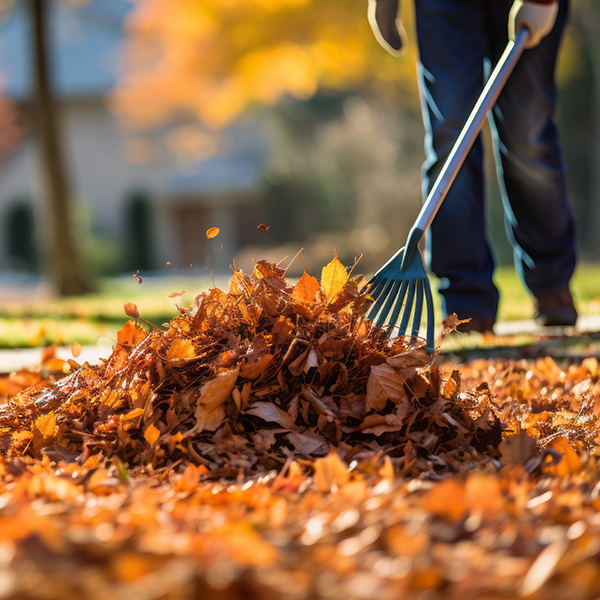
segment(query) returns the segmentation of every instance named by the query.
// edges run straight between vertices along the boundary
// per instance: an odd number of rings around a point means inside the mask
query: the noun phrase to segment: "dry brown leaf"
[[[286,429],[292,430],[296,428],[295,424],[288,413],[284,411],[274,404],[270,402],[254,402],[245,411],[246,414],[250,414],[258,417],[268,422],[273,422],[278,424],[282,427]]]
[[[137,319],[139,318],[139,312],[138,308],[135,303],[130,302],[128,302],[124,304],[124,311],[126,315],[132,318]]]
[[[406,393],[404,385],[406,381],[405,377],[399,374],[391,367],[385,363],[380,365],[371,365],[369,378],[367,383],[366,410],[368,412],[373,409],[379,411],[383,409],[388,399],[397,402],[404,397]]]

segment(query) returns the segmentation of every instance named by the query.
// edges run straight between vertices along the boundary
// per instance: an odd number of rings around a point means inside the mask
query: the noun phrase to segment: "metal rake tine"
[[[367,293],[375,300],[378,298],[385,285],[388,280],[384,278],[379,278],[376,276],[374,276],[369,283],[372,283],[372,288]]]
[[[424,288],[426,301],[427,315],[427,330],[426,337],[427,351],[430,355],[434,353],[435,350],[434,345],[434,338],[435,322],[433,301],[429,279],[426,277],[424,280]]]
[[[402,308],[408,287],[408,281],[402,281],[402,286],[400,290],[396,304],[390,318],[390,323],[392,327],[396,327],[396,324],[399,318],[399,315]]]
[[[411,332],[411,338],[415,338],[418,336],[420,329],[422,315],[423,301],[424,294],[423,289],[424,285],[423,280],[420,280],[417,285],[417,291],[415,309],[413,321],[413,326]]]
[[[394,281],[394,284],[391,290],[388,291],[387,295],[387,299],[376,321],[377,326],[381,327],[384,325],[396,299],[401,285],[401,281]]]
[[[415,294],[416,281],[411,279],[409,288],[403,315],[399,330],[399,335],[404,336],[406,332],[410,318],[411,313],[414,302]]]
[[[368,312],[367,317],[369,319],[373,319],[376,317],[384,303],[386,301],[387,295],[394,282],[389,279],[384,279],[385,285],[382,291],[379,295],[375,303],[371,307]]]

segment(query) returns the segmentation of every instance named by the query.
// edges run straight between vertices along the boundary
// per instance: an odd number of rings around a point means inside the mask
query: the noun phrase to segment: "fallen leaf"
[[[146,338],[147,333],[142,329],[133,321],[127,321],[122,329],[117,333],[117,341],[119,345],[126,346],[136,346]]]
[[[151,423],[146,429],[144,433],[144,437],[152,448],[160,436],[160,431]]]
[[[405,387],[406,378],[399,374],[390,366],[386,363],[378,365],[371,365],[370,370],[370,375],[367,383],[366,410],[368,412],[373,409],[379,411],[383,409],[388,399],[398,403],[406,394]]]
[[[315,482],[318,488],[322,491],[328,492],[339,488],[347,484],[350,480],[350,476],[347,465],[342,461],[336,452],[332,451],[326,457],[317,459],[314,463],[315,475]]]
[[[295,424],[289,415],[289,414],[270,402],[254,402],[246,409],[245,413],[258,417],[268,422],[273,422],[278,424],[282,427],[292,430],[296,428]]]
[[[196,352],[193,343],[190,339],[177,337],[172,342],[166,354],[167,361],[188,360],[196,356]]]
[[[342,263],[340,262],[336,252],[333,260],[322,269],[321,280],[321,287],[328,302],[329,302],[333,299],[335,295],[342,291],[348,279],[348,274],[346,269]]]
[[[313,302],[316,294],[320,288],[320,284],[316,278],[304,272],[294,287],[293,292],[293,298],[296,303],[304,303],[309,304]]]

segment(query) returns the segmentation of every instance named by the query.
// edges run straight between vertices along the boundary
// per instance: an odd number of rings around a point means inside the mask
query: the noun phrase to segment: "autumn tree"
[[[207,132],[223,127],[251,107],[272,105],[287,96],[299,99],[311,98],[319,89],[349,90],[366,88],[390,95],[392,89],[399,99],[408,93],[414,99],[414,56],[401,61],[389,56],[374,43],[366,18],[366,3],[352,0],[232,0],[173,0],[167,3],[157,0],[137,0],[124,26],[127,35],[121,79],[111,98],[111,107],[129,127],[140,129],[158,127],[186,118],[189,122],[173,133],[169,141],[176,151],[201,157],[211,144]],[[200,124],[204,129],[191,127],[189,123]]]

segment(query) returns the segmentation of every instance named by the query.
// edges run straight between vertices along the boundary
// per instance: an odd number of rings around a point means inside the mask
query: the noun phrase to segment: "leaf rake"
[[[426,308],[426,348],[430,355],[435,352],[434,339],[435,320],[432,294],[419,243],[426,229],[430,226],[467,156],[485,121],[487,113],[495,103],[511,73],[522,54],[530,33],[525,27],[517,33],[515,41],[509,41],[503,53],[461,132],[442,170],[428,196],[408,236],[406,244],[382,267],[378,270],[370,281],[368,292],[374,301],[367,314],[367,320],[373,320],[377,326],[387,327],[388,335],[394,337],[406,335],[412,317],[410,335],[415,341],[420,332],[424,304]]]

